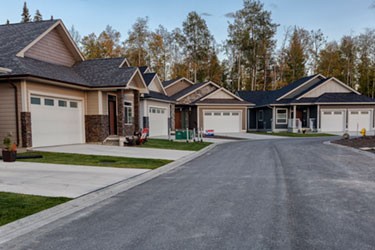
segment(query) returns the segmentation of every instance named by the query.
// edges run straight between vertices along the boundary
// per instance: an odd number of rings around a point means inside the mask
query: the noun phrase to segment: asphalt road
[[[8,243],[3,249],[66,249],[72,250],[91,249],[231,249],[375,249],[375,159],[339,147],[322,144],[322,139],[280,140],[240,142],[220,145],[213,150],[184,166],[125,192],[83,211],[58,221]]]

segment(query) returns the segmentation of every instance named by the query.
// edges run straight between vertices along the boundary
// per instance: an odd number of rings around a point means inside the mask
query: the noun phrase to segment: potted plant
[[[4,162],[12,162],[16,161],[17,149],[17,147],[15,143],[12,143],[11,138],[11,134],[9,134],[9,135],[5,137],[3,141],[4,147],[2,151],[2,157]]]

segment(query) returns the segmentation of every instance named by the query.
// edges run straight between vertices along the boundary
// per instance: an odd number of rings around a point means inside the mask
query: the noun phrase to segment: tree
[[[185,49],[186,55],[191,66],[193,73],[193,82],[201,81],[205,80],[207,76],[207,72],[205,69],[207,66],[210,54],[212,50],[213,37],[210,32],[204,19],[203,19],[197,14],[198,13],[194,11],[189,13],[187,19],[183,23],[183,33],[185,37]]]
[[[147,51],[148,51],[147,45],[149,38],[148,21],[148,17],[143,18],[138,18],[134,24],[133,23],[132,29],[128,33],[128,38],[125,42],[126,56],[131,63],[136,66],[141,66],[148,65],[148,55]]]
[[[36,10],[36,12],[33,19],[34,22],[38,22],[43,20],[42,14],[41,14],[39,10]]]
[[[276,32],[277,24],[273,23],[271,17],[271,12],[263,10],[264,5],[258,1],[252,0],[244,0],[244,5],[243,9],[236,11],[233,15],[234,19],[233,23],[230,23],[228,29],[228,37],[227,44],[233,48],[237,59],[235,61],[238,71],[238,88],[242,89],[244,84],[246,89],[255,90],[260,80],[264,86],[263,89],[266,88],[269,71],[270,60],[275,46],[276,41],[274,39]],[[245,72],[246,79],[241,78],[243,72],[242,67]]]
[[[339,79],[342,79],[343,71],[343,59],[341,56],[341,54],[338,43],[334,41],[329,43],[320,51],[319,55],[318,72],[326,76],[330,76],[335,77]]]
[[[286,59],[287,69],[285,73],[285,78],[288,84],[296,80],[305,76],[306,72],[305,64],[307,60],[307,56],[305,52],[306,50],[306,44],[308,44],[305,39],[306,39],[306,33],[302,30],[295,28],[292,35],[290,39],[289,46],[286,53]]]
[[[358,78],[359,90],[364,94],[373,98],[375,93],[375,29],[367,29],[364,33],[360,34],[356,39],[356,45],[358,49],[359,62],[357,68],[358,73],[359,77]]]
[[[344,36],[341,40],[340,49],[342,58],[343,58],[345,65],[343,75],[343,76],[339,79],[347,83],[349,86],[354,87],[355,77],[356,73],[355,62],[356,64],[357,49],[354,40],[352,36]]]
[[[78,46],[80,47],[81,41],[81,36],[77,30],[75,29],[74,25],[72,25],[70,30],[69,31],[70,34],[73,40],[77,45]]]
[[[317,73],[317,69],[319,62],[319,54],[321,50],[325,45],[327,41],[324,35],[320,29],[315,31],[314,30],[310,31],[310,44],[309,48],[310,60],[310,70],[312,74],[313,74]]]
[[[31,21],[31,17],[29,13],[29,8],[28,10],[27,4],[28,3],[24,2],[23,10],[22,15],[21,13],[22,18],[21,22],[24,23],[30,22]]]

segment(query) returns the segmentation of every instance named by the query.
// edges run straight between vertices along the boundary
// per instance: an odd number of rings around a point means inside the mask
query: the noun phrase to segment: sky
[[[190,11],[197,11],[206,21],[209,29],[219,43],[226,40],[228,23],[233,20],[226,18],[225,14],[241,9],[243,5],[243,0],[145,0],[139,1],[129,0],[29,0],[27,2],[32,17],[38,8],[45,19],[50,19],[51,15],[55,18],[62,19],[65,25],[69,30],[73,24],[82,37],[94,31],[98,35],[109,24],[123,35],[121,39],[125,40],[132,25],[138,17],[149,17],[149,26],[151,30],[156,29],[160,23],[169,30],[180,27]],[[279,25],[276,37],[280,45],[287,26],[296,26],[311,30],[321,29],[328,41],[339,40],[344,35],[357,35],[367,28],[375,28],[375,8],[369,7],[375,4],[375,0],[261,0],[265,9],[272,12],[272,20]],[[5,23],[8,18],[11,23],[19,22],[24,0],[0,0],[0,24]]]

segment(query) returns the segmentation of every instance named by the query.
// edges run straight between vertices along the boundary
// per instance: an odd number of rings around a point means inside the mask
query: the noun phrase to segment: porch
[[[292,105],[294,106],[282,107],[274,107],[274,113],[273,111],[274,118],[272,123],[273,125],[273,131],[281,130],[295,133],[310,132],[318,132],[319,116],[319,109],[317,105],[305,106],[307,105],[302,106]]]

